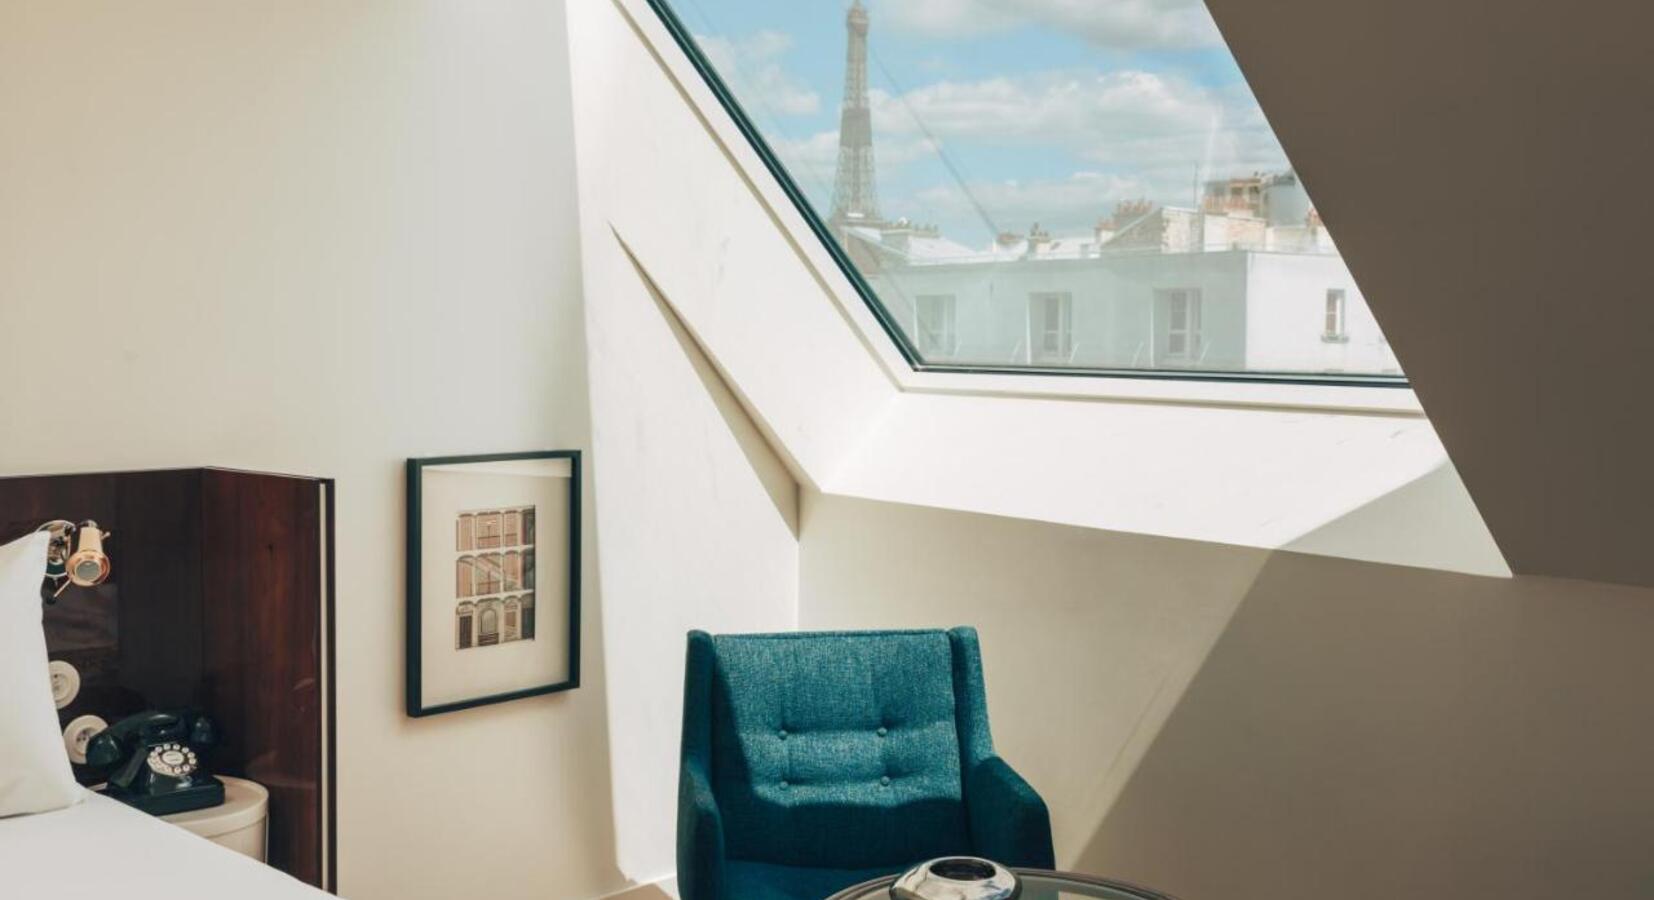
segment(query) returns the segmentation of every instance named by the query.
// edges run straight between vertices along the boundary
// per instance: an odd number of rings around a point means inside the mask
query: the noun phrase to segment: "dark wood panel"
[[[322,884],[323,643],[322,638],[321,495],[316,482],[211,469],[203,474],[202,521],[205,680],[213,709],[225,710],[226,757],[238,761],[234,773],[258,781],[270,790],[269,854],[271,863],[312,884]]]
[[[331,647],[323,558],[332,548],[322,486],[316,479],[215,470],[190,469],[0,479],[0,542],[12,540],[50,519],[96,520],[113,534],[106,548],[114,564],[110,581],[93,589],[71,588],[44,611],[49,655],[72,662],[82,674],[82,695],[59,715],[62,722],[90,712],[111,722],[145,708],[198,707],[217,720],[223,740],[211,759],[216,771],[258,780],[270,790],[269,863],[311,884],[323,886],[324,835],[332,836],[331,747],[324,746],[324,716],[331,716],[331,680],[323,678]],[[94,774],[76,767],[84,782]]]
[[[118,564],[110,576],[121,583],[118,607],[121,634],[119,655],[122,684],[144,696],[149,706],[158,708],[199,707],[211,711],[202,687],[202,622],[200,470],[127,473],[118,477],[116,499],[119,526],[108,526],[113,532],[107,551]]]
[[[122,659],[120,638],[123,632],[123,596],[129,584],[141,584],[143,577],[118,568],[108,582],[90,589],[72,587],[45,605],[42,616],[49,656],[71,663],[82,676],[81,692],[70,706],[59,711],[60,725],[81,714],[96,714],[111,722],[147,706],[143,692],[129,683]],[[77,522],[93,519],[116,536],[108,541],[108,552],[119,554],[115,541],[126,528],[119,509],[120,474],[90,474],[52,477],[0,479],[0,510],[5,511],[0,526],[0,541],[14,540],[53,518]],[[84,784],[97,780],[94,773],[76,766],[76,777]],[[134,555],[139,570],[144,568],[141,552]]]

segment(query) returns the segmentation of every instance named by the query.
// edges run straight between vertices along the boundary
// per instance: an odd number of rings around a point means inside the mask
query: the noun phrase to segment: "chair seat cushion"
[[[727,881],[725,896],[742,900],[821,900],[843,889],[865,881],[898,873],[907,867],[860,869],[809,868],[732,860],[726,863],[725,873]]]

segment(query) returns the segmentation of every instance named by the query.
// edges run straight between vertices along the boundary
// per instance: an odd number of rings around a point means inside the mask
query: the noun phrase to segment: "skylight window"
[[[1040,0],[794,0],[651,0],[914,366],[925,369],[1405,383],[1399,366],[1343,260],[1200,0],[1063,3]]]

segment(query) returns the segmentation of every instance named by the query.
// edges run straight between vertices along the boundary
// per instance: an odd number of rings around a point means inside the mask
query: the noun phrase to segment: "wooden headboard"
[[[270,790],[269,863],[315,886],[332,890],[335,869],[333,699],[332,480],[196,468],[176,470],[0,478],[0,544],[20,536],[50,519],[93,520],[112,534],[105,547],[114,569],[108,581],[94,588],[71,587],[44,611],[49,656],[74,664],[83,678],[80,695],[60,713],[60,725],[82,714],[96,714],[110,723],[145,708],[195,707],[213,718],[221,734],[211,762],[216,773],[252,778]]]

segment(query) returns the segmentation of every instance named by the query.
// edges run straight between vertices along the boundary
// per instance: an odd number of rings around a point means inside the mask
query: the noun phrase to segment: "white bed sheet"
[[[0,898],[24,900],[318,900],[329,896],[279,871],[142,812],[88,791],[83,801],[64,810],[0,819]]]

